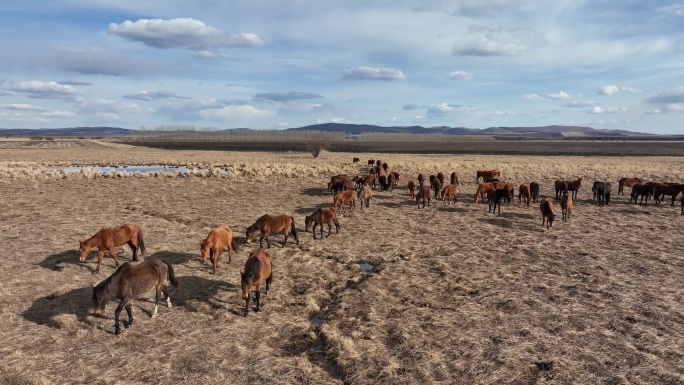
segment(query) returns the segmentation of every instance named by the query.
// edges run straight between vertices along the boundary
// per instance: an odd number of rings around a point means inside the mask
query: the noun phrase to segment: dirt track
[[[274,283],[261,312],[242,317],[243,302],[239,296],[239,274],[250,248],[243,247],[229,266],[225,257],[215,275],[199,262],[199,243],[213,226],[229,224],[241,245],[245,228],[263,213],[291,214],[302,229],[304,216],[333,201],[325,189],[326,179],[338,172],[353,174],[361,169],[349,163],[352,154],[326,154],[315,162],[306,154],[179,152],[137,149],[66,150],[14,153],[16,160],[55,158],[55,164],[73,159],[89,163],[119,157],[122,162],[175,158],[175,163],[212,161],[218,164],[245,164],[229,178],[130,178],[0,179],[0,241],[3,245],[0,290],[0,312],[9,321],[2,330],[0,377],[5,383],[181,383],[378,384],[451,383],[682,383],[684,379],[684,339],[682,230],[684,223],[677,207],[627,205],[627,197],[614,196],[610,206],[599,208],[592,201],[587,184],[581,189],[569,223],[560,222],[560,211],[554,229],[542,229],[538,206],[503,204],[501,216],[487,213],[487,204],[473,204],[474,170],[486,166],[501,168],[504,177],[518,184],[538,180],[546,197],[555,178],[576,176],[613,181],[626,174],[652,179],[684,181],[682,161],[676,158],[639,159],[605,158],[598,162],[591,158],[507,157],[488,164],[488,158],[359,154],[383,159],[405,176],[457,169],[464,180],[457,205],[447,206],[433,200],[430,208],[418,209],[403,189],[375,194],[369,209],[341,218],[342,231],[320,241],[300,229],[300,244],[279,247],[282,235],[273,236]],[[100,275],[91,274],[95,262],[78,263],[77,244],[103,227],[133,221],[144,229],[149,258],[162,258],[174,264],[182,288],[170,290],[174,309],[160,308],[158,319],[150,319],[152,294],[133,302],[135,324],[120,337],[113,336],[113,302],[101,320],[92,316],[91,287],[114,271],[112,258],[106,258]],[[129,261],[131,252],[120,247],[121,261]],[[360,262],[374,265],[369,273],[359,269]]]

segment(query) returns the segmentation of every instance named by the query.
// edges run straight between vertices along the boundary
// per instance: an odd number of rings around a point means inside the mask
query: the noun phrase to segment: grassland
[[[599,157],[442,155],[371,153],[325,153],[315,160],[307,153],[241,152],[153,149],[93,141],[69,142],[42,149],[35,142],[0,150],[0,242],[3,246],[0,287],[0,313],[7,322],[0,332],[0,382],[9,384],[136,383],[242,384],[253,383],[297,384],[536,383],[571,384],[623,383],[674,384],[684,383],[684,258],[682,247],[684,221],[677,207],[628,205],[626,197],[614,196],[610,206],[597,208],[586,185],[581,189],[570,220],[549,230],[542,228],[538,206],[504,205],[500,216],[487,213],[487,204],[473,204],[475,170],[498,168],[515,185],[538,180],[544,196],[550,196],[554,179],[616,180],[627,175],[651,180],[684,181],[684,159],[676,157]],[[324,187],[332,174],[360,174],[364,167],[350,163],[353,156],[381,159],[402,175],[400,186],[416,174],[459,171],[463,181],[456,205],[446,206],[434,200],[429,208],[418,210],[403,189],[375,194],[369,210],[341,218],[342,232],[317,241],[300,229],[300,244],[280,247],[281,235],[273,236],[274,284],[260,312],[241,317],[244,304],[239,294],[239,274],[250,248],[243,246],[230,265],[224,257],[216,274],[200,263],[199,244],[211,228],[225,223],[234,230],[239,245],[244,242],[244,229],[263,213],[291,214],[302,229],[304,216],[333,201]],[[106,308],[104,319],[92,316],[91,287],[115,271],[112,259],[107,257],[99,274],[93,274],[95,251],[86,263],[78,262],[77,244],[104,226],[135,222],[143,228],[149,258],[162,258],[173,264],[182,287],[169,289],[175,308],[160,308],[158,317],[151,320],[153,293],[133,302],[135,325],[120,336],[113,336],[113,303]],[[49,172],[51,166],[75,164],[161,164],[227,167],[229,175],[212,174],[97,177],[93,174]],[[128,247],[118,249],[123,262],[131,259]],[[374,265],[369,273],[359,269],[360,262]]]

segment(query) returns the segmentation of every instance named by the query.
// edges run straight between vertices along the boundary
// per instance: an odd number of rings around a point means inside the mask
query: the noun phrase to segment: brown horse
[[[420,188],[418,192],[415,196],[416,201],[416,205],[419,207],[420,202],[422,199],[423,207],[424,209],[427,201],[427,206],[430,206],[430,189],[426,186],[424,186]]]
[[[374,190],[376,189],[376,178],[375,174],[370,174],[366,176],[364,180],[364,185],[368,185],[369,186]]]
[[[484,180],[493,178],[500,177],[501,173],[500,171],[496,170],[478,170],[476,174],[476,183],[478,182],[480,178],[483,178],[483,182]]]
[[[553,227],[553,222],[555,218],[555,215],[553,211],[553,198],[547,198],[542,200],[540,204],[540,208],[542,215],[542,228],[546,222],[547,228]]]
[[[201,256],[202,263],[205,264],[208,257],[213,266],[213,272],[216,272],[218,262],[223,252],[223,248],[228,248],[229,264],[231,261],[233,251],[238,251],[237,245],[233,242],[232,231],[228,226],[221,226],[211,230],[207,237],[202,241],[200,242]]]
[[[94,272],[99,272],[104,256],[105,250],[108,250],[114,261],[116,266],[120,265],[114,248],[126,244],[130,246],[133,252],[133,261],[137,261],[137,251],[140,250],[141,255],[145,255],[145,246],[142,232],[138,225],[134,224],[124,224],[119,226],[102,229],[85,241],[80,241],[80,259],[83,263],[87,258],[90,251],[94,247],[98,249],[98,255],[97,266]]]
[[[369,203],[372,197],[372,191],[370,187],[368,186],[363,186],[363,188],[358,191],[357,194],[357,199],[359,200],[361,209],[362,211],[365,203],[365,207],[367,208],[369,207]]]
[[[337,207],[339,204],[338,214],[345,214],[345,204],[349,204],[349,211],[351,216],[353,206],[355,206],[355,197],[353,191],[344,191],[334,196],[333,207]]]
[[[458,185],[459,183],[459,176],[458,172],[452,172],[450,176],[450,184],[454,185]]]
[[[248,314],[249,305],[251,294],[251,289],[254,285],[256,289],[255,298],[256,296],[256,312],[260,311],[260,289],[264,282],[266,285],[264,295],[267,295],[272,281],[272,267],[270,254],[262,248],[252,250],[245,264],[245,269],[240,272],[241,278],[242,298],[246,300],[245,304],[244,315],[246,318]]]
[[[453,199],[454,204],[456,203],[457,195],[456,195],[458,190],[457,185],[453,184],[448,184],[450,185],[445,186],[442,191],[441,194],[441,198],[445,205],[449,204],[450,206],[451,202],[452,197]]]
[[[569,191],[569,187],[567,181],[561,180],[556,180],[554,183],[555,191],[556,195],[556,199],[560,199],[561,195],[564,193]]]
[[[572,196],[568,193],[564,193],[562,197],[561,198],[560,204],[562,212],[562,221],[567,222],[571,214],[571,211],[573,203]]]
[[[399,184],[398,183],[400,176],[401,175],[397,172],[394,172],[394,171],[390,173],[393,177],[393,183],[392,181],[393,187],[395,187]]]
[[[432,180],[431,185],[434,192],[434,195],[435,199],[439,199],[439,195],[442,189],[442,183],[439,178],[434,178],[436,179]]]
[[[353,164],[358,164],[360,162],[360,158],[357,157],[353,157]]]
[[[424,183],[424,179],[425,179],[423,174],[421,172],[417,177],[418,183],[418,185],[421,189],[423,187]]]
[[[579,177],[577,180],[573,181],[564,181],[567,183],[568,189],[572,194],[572,198],[575,199],[577,198],[577,194],[580,187],[581,187],[583,178]]]
[[[519,186],[519,193],[518,195],[519,199],[519,203],[522,203],[522,198],[526,199],[525,200],[525,205],[530,206],[532,198],[529,185],[524,184]]]
[[[316,226],[320,225],[320,237],[322,240],[323,234],[323,225],[326,224],[328,225],[328,236],[330,236],[332,224],[334,224],[336,228],[336,233],[339,233],[340,226],[338,220],[337,214],[334,208],[327,207],[325,208],[320,208],[310,215],[305,217],[305,231],[309,231],[312,230],[313,238],[316,239],[315,232]]]
[[[415,199],[416,189],[417,186],[415,181],[413,180],[409,180],[407,185],[407,189],[409,193],[411,199]]]
[[[637,198],[641,197],[639,204],[643,203],[646,207],[649,197],[653,195],[654,190],[654,186],[651,184],[637,184],[632,186],[632,190],[630,195],[630,199],[629,203],[631,203],[633,199],[635,204],[637,204]]]
[[[531,182],[529,186],[530,186],[530,191],[532,199],[533,202],[537,204],[538,200],[540,189],[540,185],[536,182]]]
[[[260,247],[262,247],[262,243],[265,238],[268,248],[270,248],[270,243],[268,237],[271,232],[276,232],[283,231],[284,235],[284,240],[282,246],[284,247],[291,232],[298,246],[299,240],[296,232],[295,223],[293,217],[288,215],[271,216],[266,214],[258,218],[256,222],[247,228],[246,233],[246,238],[245,243],[250,244],[254,238],[257,231],[261,231],[260,242]]]
[[[476,205],[477,204],[480,198],[484,199],[484,194],[490,190],[495,189],[497,189],[496,188],[493,183],[483,182],[478,185],[478,188],[474,196],[475,200]]]
[[[124,327],[129,328],[133,322],[132,312],[130,302],[133,298],[154,288],[156,292],[154,310],[150,318],[155,318],[161,293],[163,292],[167,303],[167,307],[171,307],[170,297],[166,288],[166,278],[177,288],[179,285],[171,265],[165,261],[154,259],[135,265],[127,262],[117,269],[116,272],[93,288],[94,315],[101,317],[107,303],[114,298],[120,299],[120,303],[115,311],[115,334],[120,334],[119,318],[121,311],[125,306],[129,321],[124,321]]]
[[[642,183],[641,179],[637,178],[628,178],[624,177],[626,178],[621,178],[619,181],[619,186],[617,195],[624,195],[624,187],[632,187],[637,184],[641,184]]]

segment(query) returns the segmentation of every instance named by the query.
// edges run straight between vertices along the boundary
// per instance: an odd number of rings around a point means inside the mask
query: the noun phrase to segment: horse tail
[[[297,239],[297,235],[296,231],[294,218],[292,216],[290,217],[291,221],[291,232],[293,236]]]
[[[240,250],[239,249],[237,245],[234,240],[231,240],[230,246],[232,250],[236,252]]]
[[[177,288],[179,287],[179,283],[175,276],[173,268],[171,264],[165,261],[163,261],[167,266],[167,273],[169,281]]]
[[[137,239],[139,248],[140,248],[141,254],[142,255],[144,256],[146,254],[146,250],[143,238],[143,234],[141,229],[138,229]]]

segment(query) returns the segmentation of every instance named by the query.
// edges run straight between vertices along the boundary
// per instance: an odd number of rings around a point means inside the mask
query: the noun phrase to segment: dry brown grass
[[[669,206],[628,206],[626,197],[613,196],[610,206],[599,208],[591,202],[590,185],[581,188],[570,221],[542,230],[538,205],[503,204],[501,216],[487,214],[487,204],[473,204],[475,170],[497,168],[514,184],[541,182],[542,196],[551,195],[553,179],[583,176],[587,182],[599,179],[616,181],[623,176],[684,181],[683,161],[679,158],[596,158],[433,156],[323,153],[316,161],[307,153],[282,154],[168,151],[93,145],[76,148],[2,150],[0,162],[20,164],[27,169],[69,164],[203,164],[234,167],[228,178],[78,178],[12,177],[0,172],[0,242],[3,246],[0,288],[0,313],[7,321],[0,332],[0,382],[14,384],[101,383],[279,384],[550,383],[682,383],[684,379],[684,343],[682,217]],[[331,174],[360,172],[351,162],[352,156],[381,159],[402,174],[398,191],[374,194],[370,209],[340,218],[341,232],[319,241],[300,230],[300,246],[279,247],[282,235],[273,236],[274,283],[261,311],[242,318],[243,303],[239,293],[239,272],[249,251],[243,245],[245,228],[263,213],[294,215],[299,230],[305,216],[333,199],[324,189]],[[153,294],[133,302],[135,325],[119,337],[112,335],[114,303],[108,306],[102,319],[92,317],[91,286],[114,272],[113,259],[106,257],[100,274],[92,274],[95,251],[87,263],[78,262],[77,244],[103,227],[126,222],[138,223],[144,231],[149,258],[163,258],[173,264],[182,287],[169,289],[175,308],[160,308],[158,319],[150,319]],[[464,181],[456,205],[448,206],[434,200],[431,208],[417,209],[403,188],[410,174],[459,171]],[[221,224],[230,225],[241,248],[229,266],[224,259],[214,276],[209,265],[200,265],[199,243],[211,228]],[[325,321],[320,329],[310,322],[322,308]],[[376,265],[371,273],[360,271],[360,262]],[[131,260],[128,247],[119,249],[122,261]]]

